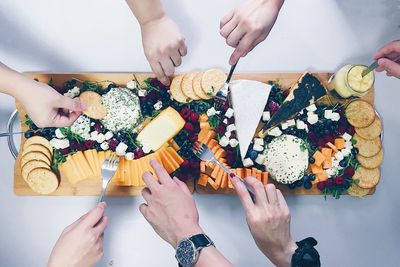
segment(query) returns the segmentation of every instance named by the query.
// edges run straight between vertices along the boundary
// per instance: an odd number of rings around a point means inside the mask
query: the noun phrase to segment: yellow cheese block
[[[87,161],[94,176],[97,174],[97,171],[94,159],[93,151],[96,151],[94,150],[87,150],[82,153],[84,154],[86,161]]]
[[[184,127],[185,121],[176,110],[171,107],[169,107],[164,110],[156,117],[139,133],[137,137],[137,141],[141,143],[144,148],[150,150],[155,151],[159,149],[162,145],[172,138]]]

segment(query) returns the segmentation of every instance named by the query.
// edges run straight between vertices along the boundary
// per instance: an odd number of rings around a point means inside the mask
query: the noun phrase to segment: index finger
[[[400,53],[400,40],[396,40],[386,45],[380,49],[374,54],[373,58],[376,60],[380,58],[388,56],[389,54],[396,53]],[[391,57],[390,59],[392,59]]]
[[[90,228],[94,227],[102,218],[104,214],[106,205],[105,204],[103,201],[102,203],[100,203],[88,213],[86,217],[82,219],[81,224],[83,227]]]
[[[164,167],[160,164],[154,159],[153,159],[149,161],[156,174],[159,179],[160,183],[163,184],[172,183],[172,180],[170,176]]]
[[[247,212],[254,208],[254,204],[249,193],[246,188],[243,184],[239,179],[238,177],[234,176],[235,177],[230,177],[232,183],[238,195],[243,206],[246,211]]]

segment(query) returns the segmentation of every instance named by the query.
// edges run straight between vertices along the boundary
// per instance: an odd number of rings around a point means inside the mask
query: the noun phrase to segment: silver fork
[[[98,199],[98,204],[102,201],[108,185],[118,168],[119,162],[119,157],[118,157],[113,153],[103,161],[101,172],[102,176],[102,189],[100,195]]]
[[[237,63],[233,65],[232,64],[230,71],[224,84],[220,90],[217,93],[214,99],[214,108],[218,110],[226,103],[228,97],[229,87],[229,83],[232,77],[234,71],[236,67]]]
[[[192,148],[193,152],[200,160],[217,164],[220,167],[226,172],[227,172],[230,177],[234,177],[235,176],[239,178],[239,179],[245,186],[253,200],[254,202],[255,196],[254,190],[241,178],[242,177],[237,176],[221,163],[217,160],[212,152],[205,143],[196,142]]]

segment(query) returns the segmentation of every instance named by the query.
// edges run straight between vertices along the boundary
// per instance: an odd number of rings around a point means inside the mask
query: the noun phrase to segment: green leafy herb
[[[66,156],[61,153],[60,150],[55,150],[53,154],[53,160],[51,168],[55,173],[58,169],[58,166],[66,161]]]
[[[85,139],[81,136],[77,134],[72,132],[70,128],[59,128],[62,134],[69,140],[74,140],[78,142],[83,142],[84,140]]]
[[[34,123],[29,117],[27,114],[25,117],[25,124],[31,129],[33,128],[35,124]]]
[[[195,101],[195,102],[188,104],[190,105],[190,109],[199,114],[203,114],[207,112],[207,110],[211,108],[211,103],[208,101]]]
[[[214,115],[209,117],[209,121],[210,127],[214,130],[216,130],[217,129],[221,122],[221,117],[218,115]]]
[[[87,91],[92,91],[101,94],[103,89],[103,86],[98,82],[94,82],[84,81],[82,82],[81,93]]]

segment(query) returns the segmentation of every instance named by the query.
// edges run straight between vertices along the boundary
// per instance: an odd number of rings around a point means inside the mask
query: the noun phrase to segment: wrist
[[[282,267],[290,267],[291,263],[292,257],[298,247],[296,243],[292,240],[290,240],[288,244],[276,250],[276,252],[272,253],[271,254],[266,256],[277,266]]]
[[[269,8],[271,7],[270,4],[272,3],[275,8],[279,11],[283,5],[284,1],[285,0],[259,0],[265,5],[269,4]]]
[[[148,17],[144,17],[139,20],[138,19],[141,28],[147,25],[156,22],[154,21],[158,21],[168,16],[164,10],[160,10],[160,11],[153,14],[149,14],[149,16]]]
[[[171,238],[170,243],[174,248],[176,248],[178,243],[182,240],[190,237],[197,234],[201,234],[204,233],[204,232],[199,225],[195,225],[190,227],[184,228],[179,228],[178,226],[178,229]]]

